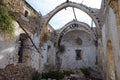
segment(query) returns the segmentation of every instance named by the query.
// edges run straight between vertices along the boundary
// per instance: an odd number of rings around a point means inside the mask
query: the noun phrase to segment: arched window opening
[[[82,58],[81,54],[81,50],[75,50],[76,54],[76,60],[81,60]]]
[[[28,17],[28,12],[29,11],[25,10],[25,17]]]

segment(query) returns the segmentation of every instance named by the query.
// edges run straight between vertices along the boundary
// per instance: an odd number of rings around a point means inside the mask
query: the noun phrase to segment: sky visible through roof
[[[65,0],[26,0],[35,10],[39,12],[43,15],[45,15],[51,11],[56,7],[62,3],[67,1]],[[67,23],[73,20],[74,19],[75,19],[73,12],[73,9],[70,7],[67,8],[60,11],[55,15],[53,16],[49,23],[54,29],[58,29],[62,27]],[[97,8],[99,9],[101,5],[101,0],[68,0],[74,2],[81,3],[88,6],[88,7]],[[75,8],[75,10],[76,16],[78,21],[84,22],[90,25],[91,25],[91,19],[87,14],[80,10]]]

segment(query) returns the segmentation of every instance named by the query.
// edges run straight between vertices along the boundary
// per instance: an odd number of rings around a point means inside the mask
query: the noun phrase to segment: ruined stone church
[[[6,39],[8,36],[7,37],[0,33],[0,80],[32,80],[30,79],[26,79],[22,78],[21,77],[26,75],[30,77],[32,77],[28,73],[32,72],[32,69],[36,70],[41,73],[41,72],[58,69],[59,70],[76,70],[82,68],[86,68],[97,69],[100,73],[102,80],[120,80],[120,19],[120,0],[102,0],[101,4],[101,8],[99,9],[88,7],[86,5],[78,3],[72,2],[73,1],[64,2],[51,11],[45,15],[43,16],[34,9],[24,0],[3,0],[9,11],[10,17],[11,15],[13,20],[12,22],[15,28],[14,32],[14,36],[13,39],[9,40]],[[63,9],[67,8],[68,7],[73,7],[83,11],[84,12],[88,14],[95,24],[96,27],[91,27],[87,23],[75,20],[71,21],[67,23],[58,30],[55,30],[49,23],[53,16]],[[23,74],[19,73],[17,70],[24,72]],[[15,78],[13,77],[16,76],[18,77],[16,79],[12,79],[11,77]]]

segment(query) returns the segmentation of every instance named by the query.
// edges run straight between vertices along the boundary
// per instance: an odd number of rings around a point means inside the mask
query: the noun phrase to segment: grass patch
[[[64,76],[62,72],[58,70],[59,71],[50,71],[46,73],[42,73],[42,79],[48,79],[49,78],[59,80],[63,78]]]
[[[37,71],[35,71],[32,76],[32,80],[40,80],[40,73]]]
[[[70,71],[63,71],[63,74],[69,76],[71,75],[69,74],[74,74],[74,72]]]
[[[89,68],[82,68],[80,69],[85,76],[89,76],[90,75],[90,71]]]

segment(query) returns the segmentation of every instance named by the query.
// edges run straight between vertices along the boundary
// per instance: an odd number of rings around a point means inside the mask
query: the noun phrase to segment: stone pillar
[[[114,13],[116,17],[116,21],[118,32],[119,35],[120,32],[120,10],[119,6],[120,8],[119,4],[120,5],[117,0],[111,0],[109,3],[110,7],[114,10]],[[120,35],[117,36],[119,37],[119,47],[120,45]],[[120,1],[119,0],[119,2],[120,2]]]
[[[117,26],[118,40],[119,40],[118,44],[119,42],[119,50],[120,48],[120,0],[111,0],[109,3],[110,7],[113,9],[115,16],[116,21],[116,25],[114,25]],[[115,69],[116,67],[115,72],[116,76],[116,80],[120,80],[120,75],[119,77],[120,71],[120,67],[119,69],[120,63],[119,58],[120,54],[120,50],[118,54],[117,52],[116,55],[114,59],[115,59]],[[114,26],[113,26],[113,27],[114,27]]]

